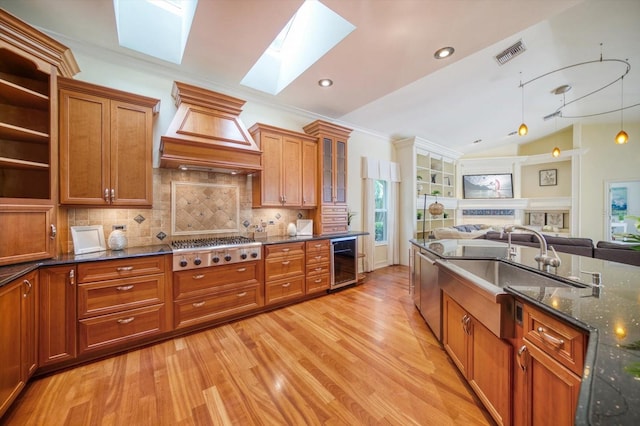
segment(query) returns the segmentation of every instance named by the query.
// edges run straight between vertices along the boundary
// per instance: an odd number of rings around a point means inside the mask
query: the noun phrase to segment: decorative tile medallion
[[[160,231],[162,232],[159,232],[156,236],[160,241],[164,240],[167,236],[164,232]]]
[[[133,219],[139,224],[140,224],[145,221],[145,217],[141,216],[143,215],[138,215]]]

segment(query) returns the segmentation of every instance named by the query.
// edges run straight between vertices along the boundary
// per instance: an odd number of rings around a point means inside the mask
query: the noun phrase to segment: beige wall
[[[521,169],[521,198],[554,197],[567,197],[571,196],[571,184],[572,180],[571,171],[571,161],[565,161],[561,162],[547,163],[523,166]],[[557,185],[547,186],[540,186],[539,176],[540,170],[556,169],[557,173]]]
[[[591,125],[582,126],[579,136],[581,147],[589,150],[581,157],[580,200],[581,223],[579,235],[591,238],[595,241],[604,239],[605,207],[605,181],[610,180],[635,180],[640,179],[640,123],[625,123],[624,128],[629,135],[629,142],[623,146],[614,144],[614,138],[620,129],[619,123],[613,124]]]

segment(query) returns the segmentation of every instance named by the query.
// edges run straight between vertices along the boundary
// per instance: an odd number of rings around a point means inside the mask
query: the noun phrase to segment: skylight
[[[314,0],[306,0],[242,80],[240,84],[274,95],[280,92],[325,54],[353,31],[356,27],[318,1]]]
[[[124,47],[173,63],[180,64],[182,59],[198,0],[113,0],[117,27],[119,44]]]

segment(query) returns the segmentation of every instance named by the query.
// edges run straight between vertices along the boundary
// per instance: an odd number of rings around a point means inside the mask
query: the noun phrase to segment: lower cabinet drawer
[[[323,235],[324,234],[338,233],[347,232],[348,230],[348,226],[346,222],[346,221],[341,224],[322,223],[321,231]]]
[[[284,279],[288,277],[294,277],[304,275],[304,256],[287,256],[289,257],[277,258],[270,258],[265,260],[265,280],[275,280]]]
[[[176,329],[210,321],[260,307],[264,305],[264,300],[262,294],[262,287],[259,285],[252,285],[239,288],[229,291],[221,292],[187,300],[178,300],[174,302],[174,320]]]
[[[80,353],[88,352],[101,349],[161,333],[165,331],[165,305],[155,305],[112,314],[79,320],[79,331]]]
[[[90,316],[101,315],[147,305],[163,303],[165,289],[164,274],[158,274],[147,277],[133,277],[124,279],[82,284],[78,284],[78,318],[82,319]]]
[[[309,294],[322,291],[327,291],[330,287],[330,274],[322,274],[320,275],[307,276],[306,281],[306,293]]]
[[[288,299],[297,297],[305,294],[305,280],[303,275],[293,278],[269,282],[265,286],[265,303],[270,304],[277,303]]]
[[[260,279],[259,266],[258,262],[243,262],[245,263],[218,266],[184,271],[178,271],[173,273],[173,291],[175,299],[190,298],[199,295],[205,295],[209,294],[213,291],[219,291],[232,290],[240,284],[244,286],[251,284],[259,284]]]
[[[324,274],[329,275],[330,273],[330,265],[329,261],[321,264],[307,264],[306,271],[306,275],[307,277]]]

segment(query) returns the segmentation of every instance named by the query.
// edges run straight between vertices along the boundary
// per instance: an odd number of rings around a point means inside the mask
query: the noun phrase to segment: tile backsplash
[[[173,239],[185,239],[213,235],[205,232],[199,235],[172,235],[171,208],[172,203],[171,194],[172,182],[188,182],[198,184],[228,185],[238,188],[239,214],[239,221],[240,234],[248,234],[254,231],[256,225],[266,224],[266,230],[269,236],[285,235],[288,223],[307,217],[307,210],[268,208],[252,209],[251,198],[252,178],[245,175],[235,175],[220,173],[199,172],[157,168],[153,170],[153,191],[154,199],[152,209],[121,209],[75,208],[67,209],[69,226],[103,225],[106,240],[111,232],[114,225],[126,225],[126,235],[129,247],[168,243]],[[235,200],[220,200],[219,208],[225,213],[231,208],[235,209]],[[67,244],[68,252],[73,252],[73,245],[70,239]],[[228,235],[237,234],[229,231]],[[217,236],[224,235],[216,232]]]

